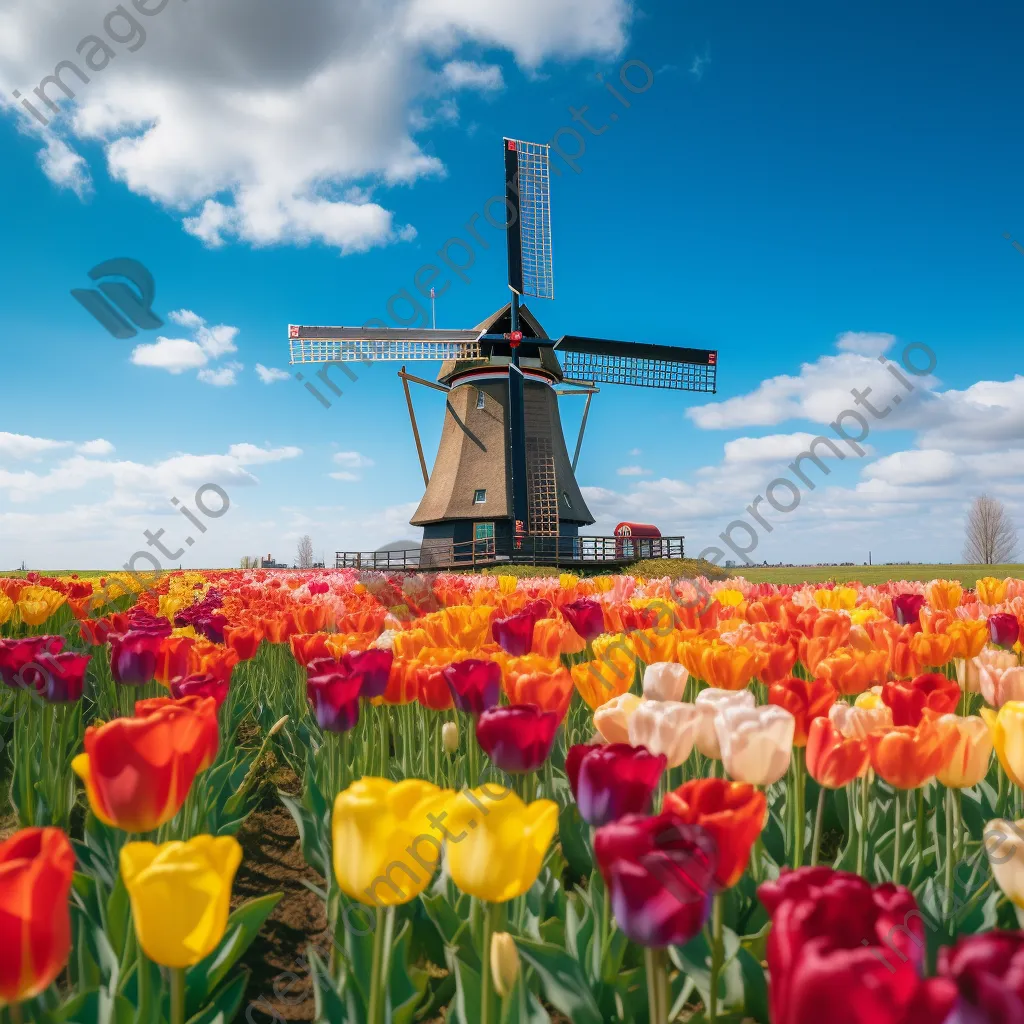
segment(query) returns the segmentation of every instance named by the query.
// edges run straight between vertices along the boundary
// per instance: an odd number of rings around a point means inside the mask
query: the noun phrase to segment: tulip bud
[[[644,697],[649,700],[678,702],[682,700],[689,672],[682,664],[668,662],[649,664],[644,671],[643,682]]]
[[[504,999],[512,990],[520,972],[520,960],[517,948],[511,935],[506,932],[495,932],[492,937],[490,952],[490,965],[494,987],[497,994]]]
[[[442,740],[445,750],[449,753],[453,753],[458,750],[459,742],[459,736],[457,724],[451,721],[443,723],[442,730]]]
[[[278,720],[271,728],[267,737],[271,737],[277,734],[284,726],[288,720],[289,716],[285,715]]]

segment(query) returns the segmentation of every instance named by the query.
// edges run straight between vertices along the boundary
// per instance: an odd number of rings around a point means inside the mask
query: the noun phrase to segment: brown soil
[[[243,959],[253,972],[246,993],[248,1007],[243,1017],[248,1024],[262,1024],[269,1021],[313,1021],[314,999],[306,952],[311,946],[321,952],[329,946],[324,902],[301,883],[304,878],[323,889],[326,881],[303,861],[297,828],[290,814],[277,799],[272,787],[268,787],[262,806],[247,819],[237,837],[243,848],[243,862],[235,881],[233,904],[276,891],[284,894]],[[272,780],[285,790],[298,789],[293,775]]]

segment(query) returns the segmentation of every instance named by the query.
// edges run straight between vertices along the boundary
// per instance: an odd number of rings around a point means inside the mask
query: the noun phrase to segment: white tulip
[[[643,701],[636,709],[629,720],[629,743],[633,746],[644,746],[653,754],[665,754],[668,768],[677,767],[687,759],[694,745],[695,732],[700,714],[695,705],[674,701]]]
[[[734,691],[715,688],[706,688],[697,695],[694,705],[698,710],[699,716],[695,733],[695,744],[702,755],[716,760],[722,757],[714,721],[718,711],[726,707],[751,708],[756,704],[753,693],[746,689]]]
[[[781,779],[788,769],[792,754],[792,746],[795,729],[795,718],[791,713],[776,705],[765,705],[756,707],[725,707],[715,716],[715,724],[725,772],[734,780],[761,786],[769,785]]]
[[[669,662],[657,662],[646,666],[643,677],[643,695],[647,700],[681,702],[689,674],[688,670],[681,664]]]

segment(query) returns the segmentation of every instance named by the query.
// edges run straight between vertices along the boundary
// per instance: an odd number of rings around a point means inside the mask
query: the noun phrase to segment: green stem
[[[925,788],[921,787],[916,790],[916,817],[915,840],[919,854],[923,849],[924,844],[925,822],[925,812],[924,789]]]
[[[644,951],[645,969],[647,984],[649,1011],[648,1018],[650,1024],[667,1024],[669,1008],[668,1003],[668,982],[663,949],[658,948],[645,947]]]
[[[900,790],[896,790],[894,800],[894,820],[895,826],[893,856],[893,870],[892,879],[895,884],[899,884],[900,878],[902,816],[904,793]]]
[[[806,785],[806,778],[804,770],[804,748],[796,747],[793,752],[795,771],[794,771],[796,786],[794,814],[794,867],[798,868],[802,866],[804,853],[806,817],[805,813]]]
[[[494,1000],[490,951],[497,918],[502,908],[501,904],[486,904],[483,909],[483,934],[481,952],[481,991],[480,1024],[493,1024],[497,1019],[492,1012]]]
[[[369,1009],[368,1024],[382,1024],[383,1018],[384,999],[382,970],[384,937],[384,929],[385,907],[377,906],[375,910],[375,922],[371,968]]]
[[[723,945],[723,896],[722,892],[717,892],[713,898],[712,915],[712,935],[710,983],[710,1001],[708,1019],[710,1024],[714,1024],[717,1020],[718,998],[718,978],[722,963]]]
[[[946,827],[945,846],[944,883],[946,898],[950,903],[948,910],[952,911],[952,896],[954,859],[954,827],[953,792],[950,788],[945,791],[945,823]],[[947,912],[947,908],[943,906],[943,913]]]
[[[185,1024],[185,983],[186,977],[184,968],[169,968],[170,986],[170,997],[171,1007],[170,1024]]]
[[[816,866],[818,862],[824,811],[827,790],[823,785],[820,789],[816,810],[812,839],[811,857],[810,862],[811,866]]]
[[[860,828],[857,838],[857,874],[864,876],[866,865],[866,854],[869,829],[870,801],[870,785],[871,777],[869,769],[861,780],[860,793]]]

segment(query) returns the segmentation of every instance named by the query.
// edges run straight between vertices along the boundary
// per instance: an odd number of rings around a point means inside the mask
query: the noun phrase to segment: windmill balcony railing
[[[409,570],[451,568],[469,568],[507,564],[524,564],[540,566],[585,566],[593,564],[623,565],[642,559],[680,559],[684,557],[684,540],[682,536],[653,538],[590,536],[568,537],[524,535],[510,538],[484,539],[461,542],[442,540],[428,540],[419,548],[366,552],[336,551],[336,568],[357,568],[387,570]]]

